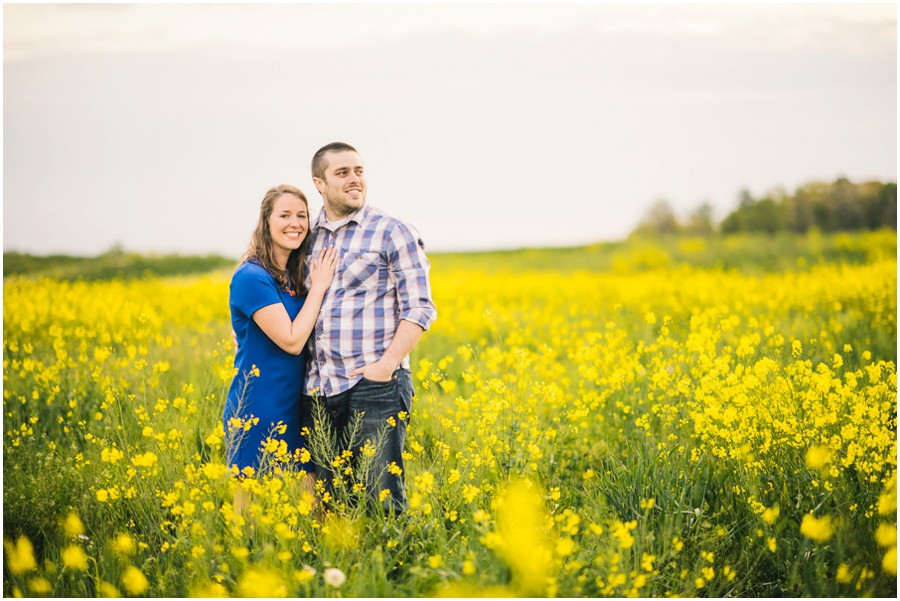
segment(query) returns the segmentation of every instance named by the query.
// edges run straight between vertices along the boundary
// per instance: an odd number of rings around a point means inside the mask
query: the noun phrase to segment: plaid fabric
[[[318,257],[322,249],[331,246],[338,248],[339,261],[334,280],[324,299],[317,323],[308,344],[310,359],[307,363],[305,390],[310,396],[331,396],[347,390],[361,380],[361,376],[349,377],[350,372],[380,359],[390,344],[401,320],[408,320],[427,330],[438,315],[432,299],[428,275],[429,265],[420,236],[412,227],[383,213],[376,208],[366,205],[332,231],[322,208],[313,226],[309,257]],[[405,356],[400,366],[409,369],[409,358]],[[311,279],[307,276],[307,289]]]

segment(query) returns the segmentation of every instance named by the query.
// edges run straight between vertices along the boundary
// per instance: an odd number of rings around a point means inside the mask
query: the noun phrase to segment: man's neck
[[[331,210],[330,210],[326,204],[324,207],[326,221],[332,224],[346,221],[347,220],[358,213],[362,208],[356,210],[345,214],[338,214]]]

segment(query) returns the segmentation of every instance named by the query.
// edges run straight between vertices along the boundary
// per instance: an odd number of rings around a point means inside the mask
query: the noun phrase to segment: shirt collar
[[[361,208],[346,218],[340,221],[341,224],[355,223],[359,226],[365,220],[369,213],[369,206],[364,204]],[[326,212],[324,206],[323,206],[318,215],[315,225],[316,228],[323,227],[332,231],[337,228],[331,228],[326,216]]]

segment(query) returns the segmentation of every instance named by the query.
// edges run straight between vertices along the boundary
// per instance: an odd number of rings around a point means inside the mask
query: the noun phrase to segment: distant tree
[[[896,208],[896,183],[882,184],[878,182],[867,182],[859,186],[859,195],[862,206],[862,227],[869,229],[878,229],[884,227],[889,227],[896,230],[897,221]]]
[[[634,233],[641,234],[671,234],[678,233],[681,229],[680,225],[671,204],[666,199],[659,199],[651,206],[638,226]]]
[[[812,183],[803,186],[797,189],[793,197],[789,197],[787,201],[789,218],[789,225],[790,229],[798,233],[803,233],[807,232],[809,228],[816,224],[814,212],[815,206],[821,203],[824,196],[827,184],[816,183]]]
[[[737,208],[724,219],[721,226],[723,233],[746,231],[760,231],[772,233],[786,229],[799,233],[803,233],[814,227],[824,232],[847,231],[888,227],[896,229],[896,183],[870,182],[855,184],[842,177],[831,183],[813,182],[799,187],[793,195],[777,189],[770,192],[763,198],[754,199],[746,189],[741,191]]]
[[[696,235],[708,235],[714,233],[715,229],[715,225],[713,217],[713,206],[708,202],[704,202],[689,214],[687,223],[684,227],[684,232]]]
[[[833,217],[832,222],[835,229],[841,231],[856,230],[862,228],[864,223],[863,208],[858,187],[851,183],[848,179],[841,177],[832,184],[829,204]]]
[[[739,203],[738,208],[723,219],[720,230],[724,233],[732,233],[749,230],[746,223],[748,214],[756,203],[748,189],[742,189],[739,194]]]
[[[897,187],[896,183],[888,183],[882,187],[877,197],[877,202],[878,212],[881,216],[880,227],[889,227],[895,230],[897,229]]]

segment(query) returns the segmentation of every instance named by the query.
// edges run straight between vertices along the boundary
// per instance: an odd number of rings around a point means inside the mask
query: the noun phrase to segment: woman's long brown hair
[[[310,222],[308,201],[304,194],[297,188],[289,185],[279,185],[268,190],[261,204],[258,223],[251,237],[247,250],[242,257],[241,262],[252,260],[263,266],[275,279],[279,286],[286,288],[290,285],[298,294],[306,292],[304,285],[305,275],[305,259],[308,252],[310,239],[310,228],[307,232],[299,248],[293,250],[289,255],[286,268],[287,274],[281,270],[275,259],[274,245],[269,226],[269,221],[275,201],[283,194],[291,194],[296,196],[306,205],[307,217]]]

